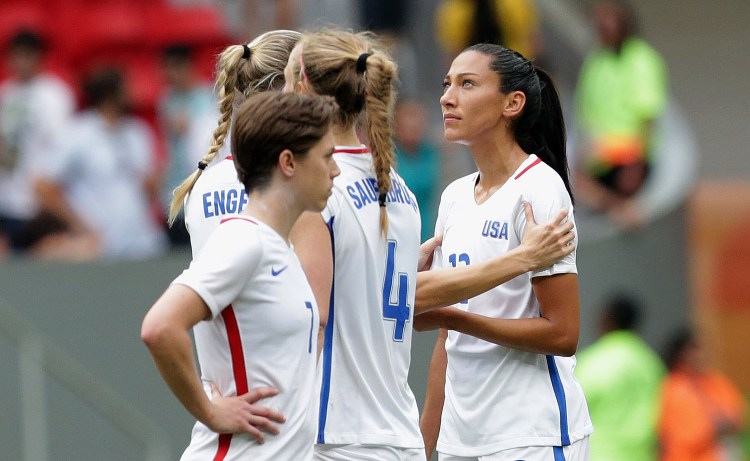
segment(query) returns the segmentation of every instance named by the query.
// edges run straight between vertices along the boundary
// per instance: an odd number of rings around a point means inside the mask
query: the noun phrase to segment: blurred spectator
[[[539,30],[538,13],[533,0],[440,0],[436,12],[435,20],[437,39],[449,62],[466,47],[476,43],[496,43],[517,51],[532,60],[538,52]]]
[[[670,343],[666,359],[669,372],[662,389],[662,401],[659,425],[659,433],[662,451],[661,461],[738,461],[743,459],[740,450],[738,436],[745,423],[746,404],[740,392],[728,378],[708,366],[702,344],[691,331],[678,332]]]
[[[313,2],[301,2],[297,0],[234,0],[222,2],[229,28],[235,36],[244,37],[254,37],[266,31],[277,29],[295,30],[299,27],[300,3],[315,3]]]
[[[195,68],[191,48],[186,45],[174,45],[165,50],[163,57],[163,70],[166,86],[164,94],[159,100],[158,118],[167,142],[168,163],[161,192],[161,202],[165,211],[170,204],[173,190],[189,175],[194,171],[198,163],[209,148],[216,118],[218,118],[217,102],[210,84],[200,81]],[[168,229],[168,235],[173,245],[189,245],[189,237],[181,214]]]
[[[411,0],[358,0],[360,16],[360,28],[372,31],[377,34],[380,42],[398,65],[398,79],[396,86],[399,96],[403,98],[416,98],[420,89],[418,73],[417,53],[406,31],[411,7],[415,3]]]
[[[396,105],[394,117],[394,137],[398,171],[414,194],[419,206],[422,226],[421,233],[422,242],[433,236],[437,210],[437,195],[441,189],[440,155],[437,146],[428,139],[426,130],[427,118],[425,110],[421,103],[415,100],[400,100]]]
[[[592,461],[657,461],[657,433],[656,429],[659,389],[665,374],[665,368],[659,357],[641,338],[635,330],[640,320],[642,309],[633,298],[621,293],[607,299],[601,312],[600,325],[602,336],[594,343],[578,355],[576,374],[583,389],[588,403],[591,419],[595,429],[590,438],[590,456]]]
[[[41,37],[33,31],[20,31],[11,38],[6,48],[10,78],[0,85],[0,198],[0,240],[13,250],[22,250],[32,244],[36,233],[44,230],[45,224],[52,221],[39,215],[39,208],[33,188],[33,176],[38,165],[51,159],[62,138],[64,125],[72,115],[75,108],[74,94],[62,80],[42,70],[42,62],[45,45]]]
[[[591,12],[600,47],[589,54],[581,69],[576,90],[576,106],[579,137],[575,180],[579,199],[592,210],[608,214],[615,222],[625,229],[633,229],[643,224],[644,217],[632,197],[641,189],[652,165],[654,150],[654,124],[665,108],[667,101],[667,75],[665,63],[659,54],[636,34],[634,12],[621,0],[599,0],[592,5]]]
[[[44,164],[36,184],[41,206],[66,223],[67,231],[43,238],[35,247],[36,254],[42,257],[79,260],[96,258],[117,259],[141,259],[155,256],[163,250],[166,240],[162,230],[153,216],[151,204],[156,195],[151,176],[155,170],[153,133],[144,122],[127,114],[128,98],[122,73],[114,69],[99,69],[86,78],[83,90],[90,108],[75,117],[67,131],[66,140],[61,150]]]

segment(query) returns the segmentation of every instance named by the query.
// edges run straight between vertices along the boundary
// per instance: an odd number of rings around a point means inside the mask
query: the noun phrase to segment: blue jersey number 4
[[[398,285],[396,288],[398,293],[396,305],[392,303],[391,296],[393,289],[395,266],[395,251],[398,244],[393,240],[388,240],[387,257],[384,286],[383,287],[383,319],[395,322],[393,336],[394,341],[403,341],[405,328],[410,316],[410,307],[407,303],[408,288],[409,286],[408,275],[405,273],[398,273]]]

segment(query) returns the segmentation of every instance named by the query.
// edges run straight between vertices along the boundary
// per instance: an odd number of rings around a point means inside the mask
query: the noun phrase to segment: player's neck
[[[289,242],[289,234],[292,227],[301,214],[303,210],[299,204],[289,203],[289,192],[280,188],[270,187],[262,192],[258,191],[253,191],[248,198],[248,204],[243,214],[256,218],[270,227],[280,235],[284,241]]]
[[[515,141],[499,140],[499,141],[470,146],[470,151],[480,173],[479,186],[490,188],[503,185],[508,179],[528,157],[528,156]]]
[[[335,145],[340,146],[358,146],[362,144],[362,143],[357,135],[355,127],[346,128],[334,126],[333,131],[334,141]]]

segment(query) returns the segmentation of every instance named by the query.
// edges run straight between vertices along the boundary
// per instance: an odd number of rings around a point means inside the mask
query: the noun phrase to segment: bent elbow
[[[148,315],[144,319],[141,328],[141,340],[150,350],[161,341],[165,334],[165,327]]]
[[[573,356],[577,352],[578,342],[578,337],[571,337],[569,338],[562,338],[557,346],[557,351],[555,355],[565,357],[569,357]]]

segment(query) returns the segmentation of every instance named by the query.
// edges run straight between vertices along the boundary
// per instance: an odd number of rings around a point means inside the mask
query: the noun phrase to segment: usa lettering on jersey
[[[482,236],[495,239],[501,239],[508,240],[508,222],[503,222],[490,220],[486,220],[484,224],[482,232]]]

